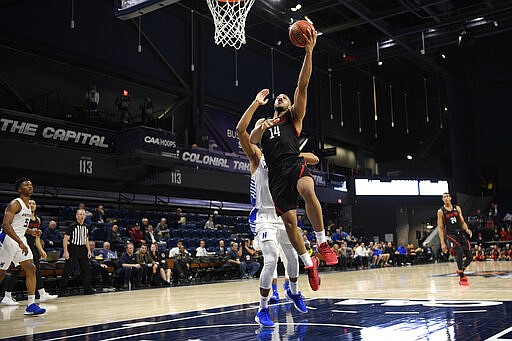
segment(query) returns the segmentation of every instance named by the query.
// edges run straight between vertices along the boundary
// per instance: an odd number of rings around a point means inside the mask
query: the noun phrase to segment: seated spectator
[[[104,207],[101,203],[93,213],[92,218],[93,223],[94,222],[101,223],[106,223],[107,221],[107,217],[105,212]]]
[[[137,262],[137,258],[134,252],[134,244],[129,242],[126,246],[126,251],[122,255],[119,261],[120,271],[123,275],[124,279],[123,289],[129,288],[129,283],[133,283],[135,287],[140,287],[144,274],[145,269]]]
[[[434,256],[432,248],[428,243],[425,243],[423,250],[423,261],[428,262],[432,261],[434,258]]]
[[[256,257],[257,253],[251,245],[251,241],[249,239],[245,239],[242,247],[241,245],[240,262],[240,269],[242,278],[253,278],[261,266],[259,262],[256,262],[254,258]]]
[[[189,253],[183,245],[179,245],[179,254],[175,257],[174,267],[175,273],[173,280],[176,284],[180,280],[190,280],[192,277],[190,271],[190,265],[192,260]]]
[[[407,254],[407,250],[403,245],[399,245],[401,246],[398,246],[397,250],[395,253],[395,254],[397,257],[397,263],[403,266],[406,260]]]
[[[166,218],[162,217],[156,227],[155,231],[158,237],[163,238],[169,238],[170,236],[170,231]]]
[[[146,243],[145,239],[144,238],[144,234],[141,230],[137,222],[137,224],[131,228],[129,232],[130,238],[136,247],[140,247],[141,245]]]
[[[477,245],[484,245],[484,240],[481,232],[478,232],[478,234],[476,240]]]
[[[340,268],[342,270],[347,270],[348,266],[348,256],[349,256],[347,252],[348,251],[346,243],[343,240],[339,249],[339,263],[338,268]]]
[[[485,261],[486,258],[485,255],[484,251],[482,250],[482,246],[478,245],[475,249],[474,256],[474,260],[477,261]]]
[[[142,286],[147,286],[148,282],[147,281],[150,273],[157,270],[158,269],[158,265],[152,258],[148,252],[147,247],[144,243],[136,253],[137,262],[141,265],[142,269],[143,269]]]
[[[167,284],[171,284],[172,271],[169,268],[167,263],[165,259],[159,255],[158,250],[158,245],[159,244],[155,243],[150,245],[150,249],[149,254],[155,264],[158,264],[158,267],[152,269],[152,272],[150,272],[150,277],[152,277],[152,283],[156,283],[156,274],[159,274],[162,281]]]
[[[200,244],[199,247],[196,248],[196,252],[195,256],[198,257],[208,257],[208,254],[205,246],[206,244],[204,240],[200,240]]]
[[[219,229],[223,229],[224,225],[223,224],[224,220],[219,214],[217,210],[215,210],[212,217],[215,227],[215,228]]]
[[[343,238],[342,233],[341,235],[341,231],[338,227],[333,234],[332,233],[332,237],[332,242],[337,244],[340,245],[341,245]]]
[[[57,223],[53,220],[51,220],[48,226],[44,231],[41,237],[41,238],[44,242],[46,248],[61,248],[63,247],[62,243],[62,239],[58,230],[57,229]]]
[[[508,234],[506,229],[504,228],[506,227],[501,227],[500,236],[500,241],[507,241],[507,238]]]
[[[174,258],[180,255],[180,251],[182,246],[183,246],[183,242],[181,241],[182,240],[178,241],[176,246],[170,249],[169,254],[169,258]],[[186,253],[190,254],[189,253],[186,249],[184,249]]]
[[[336,230],[334,222],[333,223],[332,219],[329,219],[327,223],[327,226],[325,227],[325,231],[330,231],[330,232],[332,235],[335,231]]]
[[[99,250],[98,255],[102,257],[104,259],[102,260],[113,259],[117,259],[117,252],[111,250],[109,242],[104,242],[103,245],[103,249]]]
[[[497,261],[499,258],[500,254],[500,250],[498,246],[499,245],[492,245],[489,250],[488,253],[487,258],[491,259],[495,261]]]
[[[512,227],[509,223],[507,226],[507,231],[506,240],[508,241],[512,241]]]
[[[356,264],[360,270],[363,269],[368,262],[368,259],[366,250],[364,242],[362,242],[355,248],[354,253],[354,257]]]
[[[157,240],[157,236],[153,229],[153,226],[151,225],[147,225],[146,231],[144,233],[144,238],[146,242],[147,245],[152,245],[150,244],[158,243],[159,239],[159,237]]]
[[[85,223],[89,225],[92,224],[92,219],[93,213],[88,210],[87,209],[84,203],[79,203],[78,208],[78,209],[82,209],[84,210],[86,214]]]
[[[85,99],[85,103],[87,111],[91,114],[93,113],[97,113],[98,106],[100,98],[99,91],[98,93],[96,85],[90,85],[87,90],[84,97]]]
[[[505,247],[500,250],[500,254],[499,259],[501,261],[507,261],[511,260],[510,255],[511,251],[510,244],[506,244]]]
[[[223,266],[223,268],[227,268],[232,269],[230,268],[237,269],[240,273],[240,264],[241,264],[240,260],[241,254],[241,250],[238,249],[238,243],[234,242],[231,245],[231,250],[227,252],[226,257],[227,257],[227,261]]]
[[[205,223],[204,228],[206,229],[215,230],[216,228],[213,220],[213,216],[209,214],[208,219]]]
[[[117,252],[123,252],[125,249],[125,244],[118,230],[119,230],[118,225],[114,224],[108,232],[107,239],[112,249]]]
[[[215,253],[217,256],[222,257],[226,256],[228,251],[227,250],[225,247],[224,239],[219,241],[219,246],[216,248]]]
[[[390,265],[395,265],[397,261],[396,258],[397,258],[395,254],[396,250],[394,249],[393,244],[392,242],[388,242],[384,248],[383,251],[384,254],[388,254],[389,255],[388,266],[390,262],[392,264]]]
[[[145,232],[146,231],[149,224],[149,222],[148,218],[143,217],[141,220],[140,227],[142,232]]]
[[[380,243],[376,243],[373,247],[371,256],[372,258],[372,267],[377,267],[381,266],[384,261],[383,250],[381,249],[381,245]]]
[[[99,258],[95,256],[95,241],[89,240],[89,244],[88,246],[92,256],[89,260],[91,271],[91,284],[94,284],[94,280],[99,277],[101,277],[101,286],[104,288],[111,288],[110,273],[109,275],[108,266],[102,262]]]
[[[176,227],[178,227],[186,223],[186,218],[183,213],[181,208],[177,208],[176,211],[174,218],[174,222]]]
[[[492,241],[498,242],[499,240],[500,242],[500,233],[497,227],[495,228],[494,229],[493,235],[492,237]]]
[[[304,219],[302,215],[298,215],[297,218],[297,225],[299,228],[303,228],[304,223]]]

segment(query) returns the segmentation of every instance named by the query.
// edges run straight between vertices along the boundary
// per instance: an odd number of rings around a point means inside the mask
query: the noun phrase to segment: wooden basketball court
[[[343,334],[350,334],[352,339],[371,339],[368,333],[376,328],[381,333],[394,328],[395,334],[401,330],[395,326],[403,325],[405,315],[410,314],[424,322],[432,316],[433,310],[423,312],[416,306],[436,306],[435,311],[449,307],[446,319],[436,317],[437,331],[445,329],[447,334],[455,321],[448,317],[455,314],[469,318],[471,322],[480,321],[480,325],[494,325],[485,335],[480,335],[485,328],[480,327],[470,334],[454,334],[453,339],[471,339],[478,334],[480,339],[508,339],[496,337],[502,331],[507,338],[507,328],[512,328],[512,305],[512,276],[512,262],[484,262],[472,264],[468,270],[469,288],[459,286],[454,263],[435,264],[343,272],[321,272],[322,285],[319,291],[314,292],[308,287],[306,276],[301,276],[300,287],[311,311],[302,315],[286,306],[280,278],[281,303],[275,307],[273,318],[278,324],[275,330],[261,330],[253,319],[259,301],[258,280],[241,280],[210,284],[119,292],[60,298],[50,303],[40,304],[48,310],[45,315],[37,317],[27,317],[23,315],[25,301],[17,308],[2,306],[0,337],[11,339],[16,336],[32,335],[34,340],[60,339],[64,338],[97,340],[102,339],[187,339],[214,340],[219,339],[219,331],[227,339],[237,337],[248,331],[244,337],[250,339],[273,339],[277,334],[278,339],[296,333],[306,320],[303,339],[343,339]],[[426,335],[438,335],[428,329],[418,336],[406,339],[422,339]],[[383,316],[399,316],[401,320],[381,321]],[[498,314],[491,312],[492,305],[498,305]],[[194,321],[193,325],[183,325],[184,321]],[[460,328],[475,329],[463,323]],[[409,320],[408,324],[417,325],[415,321]],[[372,318],[372,310],[379,313]],[[389,306],[391,311],[380,311]],[[352,323],[345,325],[348,318]],[[180,320],[179,327],[173,326]],[[217,328],[215,333],[208,329]],[[158,330],[157,326],[167,329]],[[442,303],[432,305],[434,301]],[[187,331],[194,331],[193,336]],[[449,303],[445,301],[462,301]]]

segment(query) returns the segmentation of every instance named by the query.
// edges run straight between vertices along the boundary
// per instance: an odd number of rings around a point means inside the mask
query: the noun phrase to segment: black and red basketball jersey
[[[299,136],[300,134],[296,129],[289,110],[280,119],[279,123],[267,129],[262,136],[261,143],[262,148],[268,168],[271,169],[284,163],[292,161],[297,159],[300,153],[299,146]]]
[[[30,219],[28,226],[28,228],[33,229],[38,228],[36,229],[41,229],[40,222],[40,220],[36,216],[34,220]],[[26,233],[25,232],[25,236],[29,245],[35,245],[35,237],[30,234]]]
[[[443,213],[443,220],[445,231],[449,234],[454,234],[458,233],[462,231],[462,227],[460,221],[460,216],[458,211],[454,205],[451,210],[447,210],[444,206],[441,209]]]

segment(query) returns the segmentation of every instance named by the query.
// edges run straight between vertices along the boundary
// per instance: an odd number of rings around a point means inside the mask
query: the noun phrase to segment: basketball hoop
[[[227,45],[239,49],[241,45],[246,43],[245,34],[245,26],[247,15],[255,1],[256,0],[206,0],[212,14],[214,20],[215,30],[214,38],[217,45],[222,45],[224,47]]]

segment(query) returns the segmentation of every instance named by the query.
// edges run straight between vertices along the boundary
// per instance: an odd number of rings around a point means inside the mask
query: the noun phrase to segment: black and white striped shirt
[[[77,222],[75,222],[68,226],[68,227],[65,233],[66,235],[70,236],[69,243],[70,241],[70,245],[80,246],[85,245],[87,244],[88,228],[89,227],[85,224],[82,225]]]

